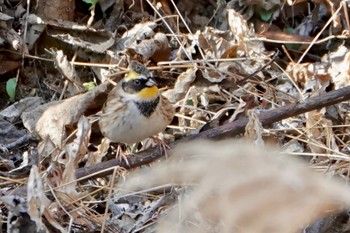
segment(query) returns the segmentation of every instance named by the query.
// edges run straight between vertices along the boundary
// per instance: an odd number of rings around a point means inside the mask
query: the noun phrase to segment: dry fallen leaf
[[[60,72],[66,79],[66,84],[65,84],[67,92],[66,96],[73,96],[84,92],[84,88],[81,82],[79,77],[76,72],[74,65],[69,61],[67,57],[63,52],[61,49],[54,53],[56,54],[55,59],[55,63],[57,68]]]
[[[59,101],[53,104],[51,102],[49,107],[45,110],[36,123],[35,132],[43,139],[49,138],[58,148],[61,148],[63,139],[66,138],[65,126],[70,125],[76,123],[96,97],[98,95],[106,91],[108,84],[104,83],[86,93],[69,98],[63,101]]]
[[[197,69],[198,68],[194,67],[193,68],[189,68],[184,72],[179,75],[173,89],[168,90],[163,93],[163,94],[171,103],[175,103],[183,98],[184,98],[190,87],[196,78],[196,73]]]
[[[87,148],[89,143],[91,130],[91,126],[87,118],[81,115],[77,126],[76,137],[74,141],[65,145],[64,150],[62,154],[64,154],[65,159],[60,159],[59,161],[65,164],[65,168],[62,175],[62,179],[60,181],[60,187],[61,185],[60,191],[68,195],[72,199],[78,196],[78,192],[76,190],[77,183],[75,175],[75,172],[79,162],[81,161],[83,156],[88,152]]]
[[[39,106],[43,103],[43,99],[40,97],[26,97],[28,98],[24,98],[19,101],[0,111],[0,116],[1,116],[5,117],[7,121],[14,122],[18,121],[23,115],[23,114],[32,110]]]
[[[308,142],[309,140],[308,146],[313,154],[320,154],[327,153],[327,148],[332,148],[330,144],[325,145],[326,139],[329,144],[332,140],[331,141],[329,137],[333,137],[328,132],[326,136],[326,132],[327,132],[332,129],[332,122],[326,118],[324,113],[325,109],[322,110],[324,111],[312,111],[305,114],[306,120],[305,119],[305,124],[308,130],[307,129]]]
[[[245,128],[245,137],[255,144],[258,145],[264,145],[264,141],[262,137],[264,128],[259,120],[256,110],[248,110],[247,113],[249,120]]]
[[[45,210],[49,205],[50,204],[50,200],[45,196],[45,192],[44,190],[43,183],[40,176],[38,167],[34,165],[31,169],[30,175],[28,179],[27,197],[28,213],[32,221],[36,222],[36,226],[37,230],[42,230],[46,229],[46,228],[42,221],[42,216]]]
[[[123,50],[127,48],[131,48],[137,46],[138,42],[151,37],[155,34],[154,30],[157,26],[158,25],[154,22],[143,22],[145,23],[140,23],[135,25],[134,27],[127,31],[123,34],[121,39],[118,42],[116,46],[119,50]]]
[[[153,60],[158,61],[164,61],[169,60],[170,52],[169,46],[169,42],[165,34],[161,33],[156,33],[152,38],[143,40],[139,43],[130,45],[129,49],[133,49],[137,54],[142,55],[143,59],[148,60],[152,58]]]
[[[349,75],[350,71],[349,66],[350,68],[350,54],[349,49],[342,45],[335,51],[325,55],[322,59],[323,62],[330,64],[328,71],[332,79],[332,81],[335,85],[335,89],[338,89],[342,87],[348,86],[350,82],[350,77]]]

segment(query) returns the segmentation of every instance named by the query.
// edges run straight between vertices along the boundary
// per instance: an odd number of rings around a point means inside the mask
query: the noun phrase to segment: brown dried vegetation
[[[196,1],[150,0],[101,0],[91,5],[88,0],[49,0],[33,2],[10,0],[1,2],[0,53],[0,155],[2,159],[0,164],[2,232],[189,232],[296,233],[350,232],[348,212],[350,204],[349,177],[349,102],[350,98],[349,5],[348,1],[314,0],[285,1],[277,0],[234,0],[228,1],[200,0]],[[109,90],[123,77],[131,60],[138,60],[152,70],[164,94],[176,108],[176,116],[163,135],[171,148],[166,155],[150,138],[135,145],[136,153],[129,158],[129,165],[116,158],[116,146],[103,138],[96,122]],[[14,102],[8,97],[10,80],[17,82]]]

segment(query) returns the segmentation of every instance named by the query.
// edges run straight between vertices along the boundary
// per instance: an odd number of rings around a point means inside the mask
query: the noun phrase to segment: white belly
[[[135,104],[130,103],[129,110],[129,115],[125,116],[123,125],[116,126],[112,128],[109,135],[104,135],[114,142],[119,142],[129,144],[135,143],[161,132],[165,129],[169,122],[166,121],[157,111],[153,112],[151,116],[147,118],[140,114]]]

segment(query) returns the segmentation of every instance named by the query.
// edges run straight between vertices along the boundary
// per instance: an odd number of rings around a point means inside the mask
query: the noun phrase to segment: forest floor
[[[194,1],[150,0],[49,0],[32,2],[11,0],[1,2],[0,53],[0,168],[2,232],[261,232],[305,232],[309,233],[350,232],[349,217],[350,197],[348,188],[350,160],[349,128],[350,122],[350,101],[349,2],[339,0],[252,0],[246,1],[200,0]],[[128,163],[117,158],[117,147],[128,151],[127,146],[111,143],[102,136],[97,123],[108,93],[128,71],[128,65],[133,59],[142,63],[153,73],[162,93],[176,109],[175,118],[160,137],[170,145],[166,154],[153,139],[146,139],[134,146],[134,153],[128,157]]]

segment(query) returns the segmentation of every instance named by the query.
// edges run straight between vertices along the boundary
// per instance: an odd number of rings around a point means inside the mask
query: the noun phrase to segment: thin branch
[[[350,100],[350,86],[349,86],[321,95],[312,97],[302,102],[299,102],[275,109],[271,110],[261,110],[258,114],[260,121],[264,127],[267,127],[273,123],[280,121],[284,119],[335,104]],[[88,167],[76,169],[76,177],[79,179],[84,179],[84,177],[90,177],[94,174],[99,177],[109,175],[114,171],[108,168],[119,166],[126,168],[132,168],[151,163],[164,157],[158,145],[157,146],[138,153],[134,156],[129,157],[129,166],[123,161],[115,159],[104,162]],[[224,137],[232,137],[243,133],[248,122],[248,118],[245,116],[233,122],[222,125],[199,133],[195,135],[189,136],[172,143],[168,146],[173,147],[181,143],[197,139],[212,139]],[[99,172],[107,169],[105,172]]]

